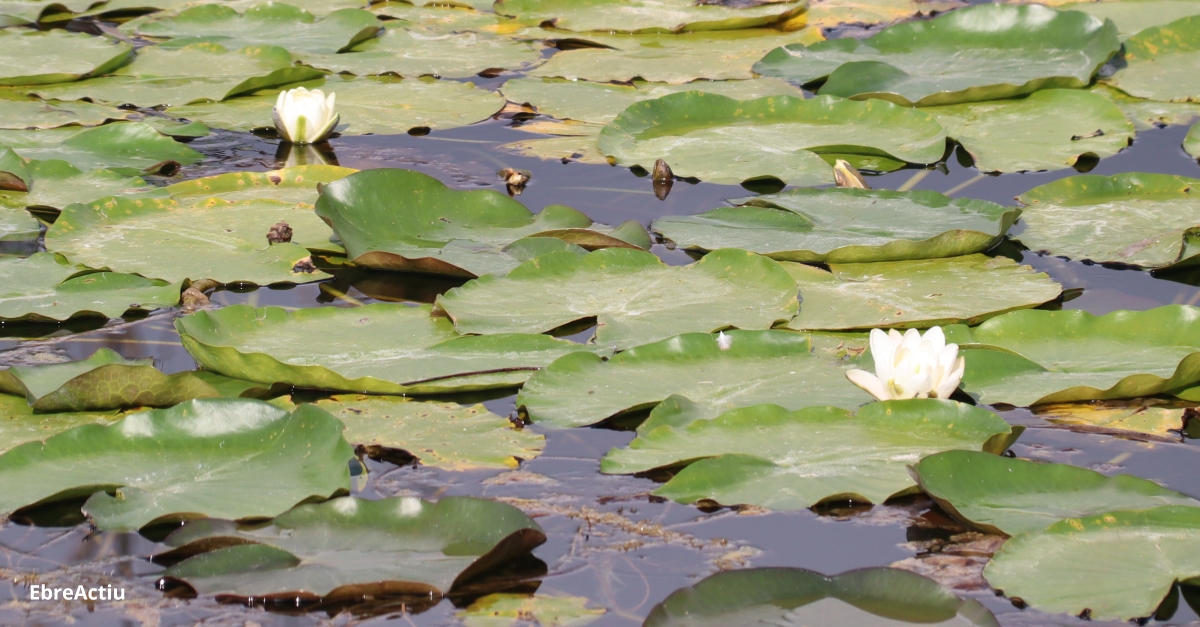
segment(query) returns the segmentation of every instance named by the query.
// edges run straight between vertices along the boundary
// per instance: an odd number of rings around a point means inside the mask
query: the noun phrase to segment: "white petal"
[[[938,326],[934,326],[926,331],[923,338],[925,341],[929,342],[933,345],[935,352],[940,352],[946,344],[944,332],[942,328]]]
[[[851,369],[846,372],[846,376],[852,383],[866,391],[880,401],[892,400],[892,397],[887,388],[876,376],[864,370],[858,369]]]
[[[921,333],[915,329],[909,329],[904,333],[899,349],[905,349],[914,350],[921,342]]]
[[[885,381],[891,378],[894,370],[895,350],[896,346],[888,334],[879,329],[873,329],[870,333],[870,347],[875,366],[875,370],[880,380]]]
[[[960,356],[955,364],[953,369],[948,372],[939,383],[935,391],[936,398],[949,398],[958,387],[965,371],[965,357]]]

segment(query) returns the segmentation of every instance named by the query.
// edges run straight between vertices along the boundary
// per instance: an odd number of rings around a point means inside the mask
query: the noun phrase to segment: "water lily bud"
[[[724,351],[730,349],[732,344],[732,337],[725,335],[722,330],[717,337],[717,344],[720,350]]]
[[[331,93],[326,96],[321,89],[308,90],[303,87],[281,92],[274,108],[275,127],[284,141],[296,144],[308,144],[321,142],[327,139],[337,125],[339,118],[335,111],[335,94]]]
[[[869,337],[876,370],[875,374],[859,369],[848,370],[846,375],[849,380],[881,401],[920,398],[949,398],[957,389],[965,371],[965,358],[958,355],[958,344],[947,344],[941,327],[932,327],[924,335],[912,328],[902,335],[894,329],[885,333],[879,329],[873,329]]]
[[[835,183],[839,187],[848,188],[871,189],[870,186],[856,168],[846,161],[841,159],[835,161],[834,172]]]

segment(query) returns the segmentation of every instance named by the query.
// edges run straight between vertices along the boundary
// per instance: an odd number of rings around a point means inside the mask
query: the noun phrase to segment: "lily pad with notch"
[[[1022,310],[995,317],[974,328],[956,324],[945,328],[947,341],[959,343],[967,364],[961,388],[980,403],[1025,406],[1079,401],[1136,398],[1179,392],[1200,383],[1200,309],[1188,305],[1170,305],[1143,311],[1116,311],[1100,316],[1083,311]]]
[[[783,266],[798,283],[803,300],[799,314],[784,326],[796,330],[868,330],[874,328],[925,328],[953,323],[976,324],[1009,311],[1036,307],[1059,297],[1063,287],[1044,273],[1039,273],[1008,258],[976,254],[940,259],[859,264],[829,264],[829,271],[812,266],[784,261]]]
[[[492,413],[482,405],[466,406],[455,403],[413,401],[404,397],[352,395],[337,395],[314,404],[339,418],[346,426],[344,437],[361,453],[374,458],[406,463],[416,461],[425,466],[455,471],[500,468],[516,468],[520,461],[538,458],[545,446],[545,437],[520,428],[507,418]]]
[[[654,493],[681,502],[711,501],[727,505],[752,505],[779,510],[799,510],[826,502],[849,500],[879,504],[892,496],[913,491],[914,483],[906,467],[926,455],[948,450],[984,450],[994,455],[1004,452],[1021,433],[992,412],[953,401],[922,399],[867,404],[855,413],[835,407],[807,407],[792,412],[777,405],[744,406],[711,418],[707,409],[678,396],[663,402],[627,447],[609,451],[600,464],[603,473],[630,474],[661,468],[684,468]]]
[[[1060,520],[1083,518],[1115,510],[1144,510],[1162,506],[1200,506],[1199,501],[1151,481],[1130,475],[1106,476],[1093,470],[1067,465],[1016,459],[963,450],[955,450],[925,457],[912,466],[912,473],[922,489],[946,512],[974,527],[988,533],[1010,535],[1041,530]]]
[[[164,543],[174,548],[153,558],[158,562],[173,563],[163,575],[187,585],[198,594],[214,594],[221,598],[245,598],[331,602],[365,597],[410,596],[438,597],[468,588],[490,574],[528,556],[529,551],[545,542],[547,537],[533,520],[511,505],[470,497],[446,497],[434,503],[407,496],[370,501],[347,496],[319,504],[303,505],[275,518],[268,526],[249,526],[216,519],[190,522],[167,537]]]
[[[1153,269],[1190,266],[1200,262],[1200,215],[1194,210],[1200,197],[1200,179],[1164,174],[1132,172],[1109,176],[1089,175],[1069,177],[1037,187],[1017,198],[1023,204],[1022,219],[1025,229],[1016,237],[1028,248],[1080,260],[1136,266]]]
[[[557,29],[580,32],[590,31],[636,33],[680,33],[684,32],[732,30],[775,26],[802,15],[807,9],[807,2],[794,0],[780,0],[746,8],[736,8],[709,2],[698,3],[691,0],[497,0],[494,9],[497,14],[515,18],[522,23],[540,25],[549,22]]]
[[[860,102],[827,97],[804,99],[787,96],[772,96],[744,101],[704,92],[683,92],[632,104],[601,131],[598,141],[600,150],[625,167],[639,166],[649,171],[657,159],[665,159],[677,176],[698,178],[711,183],[737,184],[749,180],[773,178],[795,185],[812,185],[833,182],[832,168],[820,154],[861,156],[895,162],[934,163],[946,153],[946,132],[939,123],[927,113],[881,101]]]
[[[804,625],[814,627],[838,627],[846,625],[870,625],[874,627],[900,627],[906,625],[934,625],[961,627],[999,627],[999,622],[985,606],[973,599],[962,599],[935,581],[910,572],[892,568],[866,568],[846,572],[832,577],[799,568],[770,567],[728,571],[715,574],[692,586],[677,590],[651,610],[642,627],[710,627],[745,624],[760,621],[769,624]]]
[[[1018,597],[1031,607],[1045,612],[1078,615],[1085,613],[1094,620],[1124,620],[1150,618],[1178,582],[1187,585],[1200,580],[1200,507],[1164,506],[1150,509],[1112,511],[1059,521],[1042,530],[1020,534],[1008,540],[985,567],[983,575],[991,586],[1011,597]]]
[[[930,107],[923,110],[934,116],[952,138],[962,144],[981,172],[1005,172],[1051,170],[1080,166],[1082,159],[1095,160],[1112,156],[1131,145],[1135,134],[1135,126],[1118,106],[1103,96],[1082,90],[1045,89],[1018,100],[1005,100]]]
[[[133,57],[133,48],[128,44],[90,35],[59,30],[0,29],[0,48],[6,52],[0,59],[0,86],[37,85],[75,81],[90,76],[105,74],[128,62]]]
[[[730,200],[735,207],[723,208],[692,216],[671,216],[655,219],[650,228],[678,246],[694,252],[733,247],[754,251],[778,260],[812,263],[863,263],[952,257],[982,252],[997,244],[1020,215],[1020,210],[985,201],[970,199],[953,199],[933,191],[904,192],[842,188],[821,189],[791,189],[780,193]]]
[[[303,283],[328,278],[326,273],[299,264],[310,256],[308,245],[314,250],[338,250],[329,242],[330,230],[307,205],[265,199],[228,201],[216,197],[184,204],[172,199],[110,197],[88,204],[76,204],[66,207],[45,236],[46,247],[80,263],[175,281],[209,279],[224,283],[251,283],[261,285],[280,283]],[[272,244],[266,239],[271,227],[283,219],[295,231],[291,242]]]
[[[1192,15],[1161,26],[1146,29],[1126,41],[1124,59],[1126,65],[1106,81],[1127,94],[1137,97],[1163,101],[1200,102],[1200,80],[1193,71],[1200,57],[1200,15]]]
[[[696,403],[722,410],[767,403],[778,404],[790,410],[813,406],[856,407],[872,398],[845,379],[845,370],[856,365],[852,360],[845,360],[819,340],[816,350],[811,336],[789,331],[753,331],[735,330],[724,333],[731,343],[727,351],[719,349],[716,336],[706,333],[690,333],[626,350],[607,360],[590,354],[566,355],[532,376],[519,393],[516,404],[531,420],[555,427],[576,427],[596,424],[613,417],[651,409],[671,395],[682,395]],[[853,342],[855,337],[844,333],[830,344]]]
[[[170,38],[169,47],[181,47],[197,42],[216,43],[228,48],[282,44],[293,53],[322,53],[331,54],[346,51],[378,34],[383,26],[373,13],[359,8],[338,9],[321,18],[301,8],[282,2],[267,2],[252,6],[241,13],[231,7],[220,4],[204,4],[185,9],[176,14],[150,20],[137,27],[137,34],[148,37]]]
[[[106,168],[123,175],[134,176],[145,173],[172,173],[182,165],[189,165],[201,161],[204,157],[201,153],[160,133],[145,123],[121,122],[92,128],[66,127],[42,130],[0,130],[0,145],[11,149],[23,158],[37,160],[62,160],[83,171]]]
[[[0,511],[8,513],[87,497],[83,510],[102,530],[135,531],[147,525],[211,516],[235,519],[260,519],[275,516],[303,501],[326,498],[349,488],[349,462],[354,452],[341,436],[342,424],[322,409],[305,405],[290,413],[260,401],[236,399],[205,399],[184,402],[171,408],[132,414],[110,425],[84,425],[50,437],[44,442],[29,442],[0,455],[0,476],[8,487],[0,497]],[[273,477],[268,486],[260,480],[265,476]]]
[[[617,247],[628,248],[649,247],[649,239],[642,228],[631,222],[615,229],[593,223],[589,217],[564,205],[550,205],[537,215],[530,212],[524,205],[498,192],[489,190],[458,191],[423,173],[401,169],[375,169],[360,172],[325,186],[315,212],[332,226],[352,263],[369,268],[473,277],[488,274],[505,274],[532,256],[546,252]]]
[[[548,332],[577,321],[594,318],[598,327],[593,343],[624,349],[688,332],[710,332],[725,328],[766,330],[797,315],[796,283],[776,261],[738,249],[717,250],[693,265],[668,266],[651,253],[639,250],[607,249],[580,255],[569,252],[552,253],[529,260],[502,277],[483,276],[438,297],[433,310],[452,319],[458,332],[467,334],[530,333]]]
[[[188,372],[165,375],[153,366],[153,359],[127,360],[109,348],[100,348],[85,360],[34,366],[15,366],[0,371],[0,393],[23,396],[35,413],[51,413],[99,411],[145,407],[168,407],[191,399],[218,397],[217,390]]]
[[[71,263],[60,255],[42,252],[23,259],[13,258],[0,259],[0,281],[5,287],[0,293],[0,321],[5,323],[20,322],[61,322],[75,317],[96,316],[115,318],[132,311],[149,311],[174,306],[179,303],[182,284],[153,280],[134,275],[91,270]]]
[[[324,308],[289,311],[278,307],[256,308],[239,304],[211,312],[201,311],[175,321],[184,346],[204,368],[236,378],[265,383],[285,383],[301,388],[380,394],[436,394],[519,387],[529,376],[565,354],[582,351],[606,356],[612,352],[603,348],[586,346],[542,335],[516,334],[459,337],[448,319],[430,316],[431,307],[375,304],[352,309]]]
[[[792,44],[772,51],[753,67],[759,75],[782,78],[801,86],[824,80],[818,94],[860,99],[883,99],[907,106],[928,106],[1010,98],[1049,88],[1080,88],[1090,84],[1094,75],[1120,48],[1116,25],[1085,14],[1071,11],[1062,12],[1040,5],[986,5],[966,7],[928,20],[894,25],[867,39],[846,38],[805,46]]]

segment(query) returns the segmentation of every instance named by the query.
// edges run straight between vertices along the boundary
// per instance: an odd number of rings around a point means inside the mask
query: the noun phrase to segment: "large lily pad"
[[[693,216],[669,216],[654,220],[651,229],[688,250],[712,250],[728,247],[744,248],[780,260],[816,263],[861,263],[951,257],[981,252],[997,244],[1020,214],[1019,210],[984,201],[969,199],[953,199],[932,191],[903,192],[841,188],[822,189],[792,189],[780,193],[733,200],[736,207],[718,209]]]
[[[824,40],[819,29],[808,29],[792,33],[782,33],[762,28],[730,31],[690,33],[675,35],[634,35],[616,36],[588,35],[586,40],[608,47],[564,50],[557,53],[542,65],[530,72],[530,76],[588,80],[598,82],[626,82],[639,78],[643,80],[679,84],[701,79],[719,80],[756,78],[751,66],[767,52],[785,44],[805,45]]]
[[[111,424],[121,417],[120,412],[115,411],[101,412],[75,412],[44,414],[35,414],[24,397],[0,393],[0,454],[26,442],[43,441],[54,435],[82,425],[91,424]]]
[[[582,320],[594,318],[598,328],[593,342],[622,349],[689,332],[710,332],[729,327],[764,330],[794,317],[798,310],[795,281],[777,263],[765,257],[735,249],[718,250],[689,266],[668,266],[650,252],[612,248],[581,255],[565,252],[542,255],[519,266],[503,278],[486,275],[437,297],[435,311],[449,316],[461,334],[542,333]]]
[[[342,120],[337,131],[344,135],[385,134],[400,134],[415,128],[443,129],[469,125],[487,119],[503,107],[504,99],[499,94],[465,83],[445,81],[405,80],[389,77],[364,78],[330,77],[320,86],[324,91],[336,93],[337,108]],[[278,94],[269,94],[236,98],[218,103],[204,103],[170,108],[169,113],[174,116],[200,121],[215,128],[244,131],[272,126],[272,110]]]
[[[1109,81],[1124,92],[1134,96],[1156,100],[1200,102],[1200,79],[1193,70],[1200,59],[1200,15],[1192,15],[1165,25],[1144,30],[1125,42],[1125,67],[1112,76]]]
[[[14,367],[0,371],[0,392],[23,396],[34,411],[40,413],[96,411],[142,407],[166,407],[197,398],[211,398],[219,395],[216,389],[187,372],[165,375],[152,366],[152,359],[126,360],[110,349],[100,348],[85,360],[36,366]]]
[[[1148,509],[1167,505],[1200,506],[1200,502],[1148,480],[1128,475],[1105,476],[1093,470],[1062,464],[1042,463],[962,450],[956,450],[926,457],[911,467],[912,471],[922,490],[955,517],[987,532],[1012,535],[1042,529],[1062,519],[1086,517],[1118,509]]]
[[[355,172],[355,169],[326,165],[294,166],[265,172],[253,172],[239,171],[180,182],[168,186],[163,190],[174,199],[184,203],[199,199],[218,198],[228,201],[238,201],[267,199],[295,204],[314,205],[319,197],[319,187],[341,179]]]
[[[487,274],[505,274],[534,254],[565,249],[571,242],[590,249],[609,246],[634,247],[627,239],[649,248],[648,238],[640,226],[633,230],[640,232],[640,238],[631,237],[625,231],[594,224],[587,216],[566,206],[552,205],[535,215],[522,204],[498,192],[489,190],[457,191],[430,176],[406,169],[376,169],[363,171],[326,186],[315,211],[332,226],[352,262],[361,266],[394,271],[411,271],[472,277]]]
[[[2,0],[0,4],[0,28],[11,26],[28,25],[51,21],[80,12],[95,4],[96,0]]]
[[[1025,246],[1078,260],[1162,268],[1177,265],[1190,265],[1198,261],[1196,228],[1200,226],[1200,215],[1194,213],[1200,194],[1200,180],[1173,175],[1146,173],[1122,173],[1111,176],[1085,175],[1062,179],[1033,189],[1017,199],[1026,205],[1021,216],[1026,228],[1018,237]]]
[[[480,337],[459,337],[447,319],[430,316],[430,306],[407,307],[385,303],[349,309],[333,308],[305,309],[290,312],[278,307],[260,308],[238,305],[211,312],[202,311],[175,321],[185,347],[204,368],[237,378],[266,383],[283,382],[299,387],[383,394],[427,394],[507,388],[522,385],[530,375],[561,356],[582,350],[605,354],[604,350],[540,335],[511,334]]]
[[[178,520],[208,515],[235,519],[272,517],[311,497],[325,497],[349,487],[349,462],[354,452],[340,435],[342,424],[322,409],[304,406],[290,413],[256,400],[206,399],[185,402],[172,408],[133,414],[111,425],[84,425],[39,442],[30,442],[0,455],[0,477],[8,487],[0,497],[0,511],[7,513],[22,507],[91,495],[83,509],[100,529],[133,531],[155,521]]]
[[[1117,511],[1060,521],[1043,530],[1021,534],[1007,541],[985,568],[984,575],[990,584],[1011,597],[1018,597],[1034,608],[1051,613],[1088,614],[1093,620],[1138,619],[1151,616],[1177,582],[1194,583],[1200,580],[1200,507],[1166,506],[1148,510]]]
[[[83,171],[67,162],[59,160],[33,161],[26,164],[30,179],[27,183],[28,192],[14,192],[0,191],[0,206],[19,208],[61,209],[69,204],[92,201],[103,197],[134,194],[140,197],[146,197],[167,194],[149,186],[141,177],[129,176],[106,169]],[[31,226],[34,239],[41,232],[35,222]]]
[[[285,600],[321,598],[329,601],[391,595],[443,595],[545,542],[546,536],[534,521],[511,505],[467,497],[448,497],[432,503],[409,497],[369,500],[345,497],[320,504],[300,506],[274,519],[268,527],[242,528],[227,521],[209,520],[190,523],[166,538],[167,544],[178,548],[155,557],[161,561],[191,556],[169,568],[164,575],[185,582],[198,593]]]
[[[870,400],[870,396],[845,380],[844,370],[852,365],[822,351],[814,351],[808,335],[785,331],[733,331],[724,334],[732,340],[728,350],[719,349],[716,335],[691,333],[627,350],[606,361],[592,354],[567,355],[531,377],[518,395],[517,404],[532,420],[559,427],[587,426],[621,414],[652,408],[671,395],[680,395],[698,403],[724,410],[771,402],[791,410],[820,405],[854,407]]]
[[[227,201],[219,198],[186,204],[170,199],[151,198],[135,199],[110,197],[92,203],[67,206],[45,235],[46,248],[84,264],[175,281],[208,278],[223,283],[304,283],[329,277],[326,273],[295,268],[298,262],[309,257],[308,245],[318,250],[326,249],[330,231],[307,206],[272,200]],[[286,221],[296,232],[291,243],[269,244],[266,233],[279,221]]]
[[[68,127],[35,131],[23,130],[0,130],[0,145],[6,146],[25,158],[37,160],[62,160],[81,170],[110,169],[120,174],[135,175],[144,172],[155,172],[168,163],[187,165],[200,161],[203,157],[201,153],[160,133],[145,123],[122,122],[93,128]]]
[[[814,0],[810,5],[807,17],[808,26],[830,28],[850,24],[860,24],[869,25],[890,23],[924,15],[930,15],[956,9],[967,4],[959,0]]]
[[[129,44],[78,33],[71,33],[64,30],[54,30],[42,32],[22,29],[2,29],[0,33],[0,48],[6,52],[0,59],[0,86],[13,85],[35,85],[73,81],[87,76],[104,74],[122,65],[131,58],[133,49]]]
[[[72,264],[61,256],[51,253],[37,253],[26,259],[0,258],[0,285],[4,286],[0,295],[0,321],[56,322],[79,316],[119,317],[130,311],[148,311],[176,305],[180,298],[181,284],[110,272],[93,272]]]
[[[380,36],[365,42],[344,54],[302,55],[303,61],[312,66],[334,72],[346,72],[361,76],[391,73],[406,77],[433,76],[445,78],[467,78],[488,70],[522,70],[534,65],[542,59],[542,45],[478,31],[464,32],[432,33],[415,29],[394,27],[388,29]]]
[[[554,79],[519,78],[506,82],[501,89],[508,101],[532,104],[539,113],[562,119],[569,119],[598,124],[604,124],[615,118],[619,113],[635,103],[685,91],[700,91],[719,94],[743,100],[786,95],[802,97],[802,93],[795,87],[779,79],[758,79],[734,81],[699,81],[678,85],[637,81],[630,85]]]
[[[746,504],[785,510],[803,509],[822,502],[851,500],[881,503],[894,494],[912,489],[914,483],[906,467],[928,454],[949,450],[988,450],[992,453],[1002,453],[1016,436],[1007,423],[993,412],[950,401],[921,399],[868,404],[856,413],[833,407],[809,407],[790,412],[777,405],[759,405],[736,409],[711,419],[689,403],[678,404],[682,414],[658,419],[670,423],[639,430],[639,436],[627,448],[611,450],[601,462],[602,473],[631,474],[665,467],[688,466],[654,493],[685,503],[707,500],[729,505]]]
[[[734,30],[775,25],[801,15],[807,8],[807,3],[794,0],[783,0],[745,8],[734,8],[715,3],[696,3],[691,0],[497,0],[494,9],[498,14],[515,18],[524,23],[538,25],[549,22],[554,28],[571,31],[591,31],[637,33],[674,33],[694,31]]]
[[[169,49],[158,46],[143,49],[132,63],[107,76],[72,83],[34,88],[28,90],[44,98],[60,98],[66,100],[88,99],[117,104],[131,104],[143,107],[166,105],[173,106],[205,101],[218,101],[322,78],[325,74],[312,68],[294,67],[289,52],[279,46],[261,45],[232,50],[216,43],[196,43],[177,49]]]
[[[829,272],[813,266],[785,262],[784,266],[799,285],[802,302],[800,313],[785,326],[797,330],[847,330],[900,327],[923,328],[960,322],[971,325],[1009,311],[1034,307],[1055,299],[1061,294],[1062,287],[1047,275],[1018,264],[1006,257],[991,258],[981,254],[942,259],[860,264],[829,264]]]
[[[774,96],[745,101],[703,92],[684,92],[633,104],[605,127],[598,139],[599,148],[621,165],[651,169],[657,159],[665,159],[677,176],[692,177],[716,183],[740,183],[746,180],[773,177],[791,184],[808,185],[832,182],[831,167],[815,153],[860,155],[917,163],[936,163],[945,153],[946,135],[941,125],[926,113],[880,101],[859,102],[822,97],[807,100],[786,96]]]
[[[84,126],[97,126],[109,121],[132,119],[136,114],[115,108],[81,101],[77,102],[45,101],[30,98],[25,100],[9,100],[0,98],[0,129],[42,129],[73,125]]]
[[[540,455],[545,445],[545,437],[516,427],[509,419],[489,412],[483,405],[463,406],[455,403],[417,402],[402,397],[343,395],[319,401],[315,404],[336,416],[346,425],[344,436],[349,443],[362,447],[370,456],[401,460],[407,457],[416,458],[422,465],[451,470],[468,470],[484,468],[516,468],[521,460],[533,459]]]
[[[1112,156],[1132,143],[1135,127],[1120,108],[1107,98],[1083,90],[1049,89],[1036,92],[1022,99],[951,105],[924,109],[940,122],[951,137],[960,142],[973,158],[978,169],[985,172],[1000,171],[1053,170],[1074,166],[1082,156],[1096,159]]]
[[[998,623],[990,611],[974,599],[964,600],[932,580],[903,570],[888,568],[869,568],[851,571],[831,577],[799,568],[755,568],[717,573],[690,587],[677,590],[650,611],[643,627],[717,627],[725,625],[746,625],[755,623],[817,627],[841,627],[851,625],[890,627],[919,624],[949,627],[999,627]]]
[[[1182,390],[1200,381],[1200,309],[1171,304],[1146,311],[1115,311],[1100,317],[1083,311],[1053,311],[1033,310],[1015,311],[992,319],[973,329],[958,324],[946,328],[947,340],[963,346],[966,365],[962,388],[983,404],[1005,403],[1018,406],[1089,400],[1145,397]]]
[[[832,96],[884,99],[909,106],[925,106],[1008,98],[1048,88],[1079,88],[1090,84],[1093,75],[1120,49],[1116,25],[1079,12],[1059,12],[1041,5],[988,5],[955,10],[930,20],[895,25],[866,40],[847,38],[806,46],[791,45],[771,51],[754,68],[758,74],[784,78],[796,84],[808,84],[826,78],[819,93]]]
[[[1188,16],[1200,15],[1200,3],[1195,0],[1106,0],[1098,2],[1074,2],[1058,6],[1059,10],[1081,11],[1101,19],[1112,20],[1118,27],[1120,38],[1125,39],[1146,29],[1164,25]]]
[[[138,27],[137,34],[153,37],[174,38],[172,45],[185,45],[197,41],[215,42],[229,48],[264,45],[283,45],[292,52],[335,53],[345,51],[366,40],[376,36],[382,28],[382,23],[369,11],[351,8],[337,10],[320,19],[301,8],[281,2],[269,2],[253,6],[241,13],[233,8],[219,4],[206,4],[186,9],[176,14],[146,22]]]

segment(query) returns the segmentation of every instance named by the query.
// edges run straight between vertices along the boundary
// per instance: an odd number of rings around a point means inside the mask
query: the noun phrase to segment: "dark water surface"
[[[419,496],[472,495],[524,500],[550,537],[534,554],[548,566],[540,591],[586,596],[609,611],[596,626],[638,626],[651,607],[672,592],[724,567],[797,566],[832,574],[865,566],[883,566],[920,555],[930,541],[960,532],[920,500],[879,507],[784,513],[722,510],[712,512],[648,498],[657,484],[651,479],[600,475],[599,459],[609,448],[628,444],[634,433],[602,429],[546,430],[536,425],[528,428],[547,435],[546,453],[515,471],[457,473],[371,462],[355,488],[362,496]],[[41,581],[96,582],[125,586],[130,602],[123,613],[103,604],[29,602],[21,584],[0,589],[0,624],[163,625],[283,625],[336,624],[455,625],[455,608],[449,600],[415,615],[398,604],[373,617],[330,616],[320,611],[291,615],[200,600],[165,600],[154,588],[156,568],[143,558],[157,550],[153,542],[134,534],[88,534],[87,528],[34,528],[12,524],[0,529],[0,570],[39,571]],[[664,202],[654,197],[650,180],[624,168],[524,158],[494,150],[498,145],[532,137],[505,119],[431,134],[342,138],[331,141],[339,164],[355,168],[404,167],[426,172],[457,188],[504,188],[494,173],[501,167],[524,168],[534,174],[520,200],[535,211],[553,203],[568,204],[609,225],[632,219],[646,225],[657,216],[701,213],[752,192],[738,186],[677,182]],[[1193,443],[1148,443],[1052,429],[1023,410],[1003,412],[1010,421],[1032,426],[1012,449],[1016,455],[1150,478],[1193,496],[1200,496],[1200,450]],[[0,365],[85,358],[100,347],[109,347],[130,358],[152,357],[168,373],[195,368],[171,325],[178,312],[161,312],[138,321],[111,323],[103,328],[0,328]],[[1082,293],[1061,307],[1097,313],[1200,301],[1200,276],[1155,276],[1148,272],[1108,268],[1030,253],[1008,243],[992,252],[1018,258]],[[454,280],[351,270],[328,281],[285,289],[216,292],[212,302],[294,307],[352,307],[371,302],[426,302],[460,283]],[[928,189],[1009,204],[1018,194],[1076,171],[984,176],[951,158],[936,170],[904,170],[869,179],[876,188]],[[1096,164],[1091,173],[1158,172],[1200,177],[1200,166],[1180,149],[1186,126],[1142,131],[1131,149]],[[247,134],[220,132],[191,144],[215,158],[183,172],[189,178],[238,169],[260,170],[276,167],[277,143]],[[1082,620],[1017,609],[987,589],[975,593],[1007,626],[1085,624]],[[514,411],[514,395],[450,401],[482,401],[502,416]],[[1155,624],[1196,624],[1197,616],[1183,603],[1173,618]],[[653,251],[670,264],[689,263],[688,256],[658,244]]]

